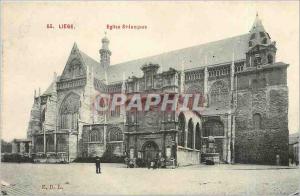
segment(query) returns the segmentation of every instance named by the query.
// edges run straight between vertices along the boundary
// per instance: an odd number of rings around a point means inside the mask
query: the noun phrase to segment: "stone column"
[[[166,140],[165,142],[166,138],[166,134],[164,133],[163,134],[162,148],[162,157],[165,157],[165,151],[166,145],[165,147]]]
[[[185,136],[184,147],[187,148],[188,134],[188,128],[185,128],[185,133],[184,131]],[[186,124],[186,126],[187,126],[187,125]]]
[[[57,153],[57,134],[55,130],[54,137],[54,152]]]
[[[227,129],[227,133],[229,133],[225,135],[227,135],[226,141],[228,142],[226,142],[227,144],[226,146],[228,154],[227,152],[227,162],[230,163],[231,163],[231,150],[230,146],[231,140],[232,122],[232,114],[229,114],[227,117],[227,125],[228,123]]]
[[[235,163],[235,147],[234,149],[235,143],[235,116],[232,116],[232,131],[231,146],[231,163]]]
[[[196,127],[197,123],[195,123],[193,129],[193,148],[195,151],[196,147],[195,149],[196,145],[195,143],[196,141]]]
[[[205,67],[204,74],[204,107],[207,107],[208,105],[208,71],[207,67]]]
[[[44,150],[43,151],[45,155],[46,153],[46,137],[45,130],[43,127],[43,144]]]

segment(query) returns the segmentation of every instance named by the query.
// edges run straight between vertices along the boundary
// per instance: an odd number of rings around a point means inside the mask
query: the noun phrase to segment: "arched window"
[[[45,121],[45,109],[46,111],[45,107],[42,111],[41,118],[41,122],[44,123]]]
[[[267,38],[265,38],[262,40],[262,44],[267,44]]]
[[[270,53],[267,57],[268,59],[268,64],[272,64],[273,62],[273,57]]]
[[[70,78],[75,78],[80,76],[83,75],[83,74],[80,61],[76,59],[75,59],[70,63],[69,67],[69,71],[68,69],[69,73],[68,74],[72,77]]]
[[[217,120],[210,120],[206,122],[203,127],[204,131],[204,135],[203,135],[204,137],[213,136],[224,136],[224,128],[223,123]]]
[[[196,125],[196,133],[195,144],[195,148],[199,150],[201,149],[201,139],[200,126],[198,122]]]
[[[63,102],[62,103],[60,109],[60,128],[63,129],[77,129],[77,126],[79,114],[80,99],[79,95],[75,94],[76,93],[72,93],[68,95],[67,95]]]
[[[188,138],[187,143],[187,147],[189,148],[193,148],[194,142],[194,124],[191,118],[188,123],[188,135],[187,140]]]
[[[186,122],[185,117],[183,113],[180,113],[180,114],[178,118],[178,144],[180,146],[184,146],[185,144],[185,124]]]
[[[249,47],[252,47],[253,43],[252,45],[252,41],[249,41]]]
[[[261,115],[257,113],[253,115],[253,128],[256,130],[261,129]]]
[[[98,130],[94,130],[96,129],[92,130],[91,129],[89,136],[89,141],[92,142],[96,142],[100,141],[100,136]]]
[[[112,127],[109,131],[109,141],[123,141],[123,135],[121,129],[117,127]]]
[[[216,107],[222,106],[222,107],[230,105],[229,104],[229,91],[228,87],[226,83],[222,81],[216,81],[212,86],[210,92],[210,106],[218,106]]]
[[[265,37],[265,33],[263,32],[259,32],[261,38]]]

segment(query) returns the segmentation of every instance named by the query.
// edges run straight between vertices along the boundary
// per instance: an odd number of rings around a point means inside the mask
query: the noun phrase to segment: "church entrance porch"
[[[155,142],[151,141],[146,141],[148,142],[145,142],[142,148],[142,158],[144,162],[149,163],[147,162],[152,161],[158,158],[159,156],[159,150],[158,146]]]

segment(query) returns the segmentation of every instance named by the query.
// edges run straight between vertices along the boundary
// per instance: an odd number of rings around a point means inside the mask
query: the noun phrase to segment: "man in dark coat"
[[[97,174],[101,173],[100,161],[100,157],[96,156],[95,165],[96,163],[96,172]]]

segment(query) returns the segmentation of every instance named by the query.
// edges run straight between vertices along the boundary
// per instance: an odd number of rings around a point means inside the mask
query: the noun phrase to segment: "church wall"
[[[105,130],[104,132],[105,129],[103,125],[85,125],[87,126],[83,126],[82,135],[82,142],[78,142],[81,143],[79,146],[83,146],[83,148],[81,152],[82,153],[78,155],[81,157],[93,157],[97,156],[102,157],[106,151]],[[91,140],[91,131],[95,131],[97,135],[97,140]]]
[[[178,148],[177,153],[177,162],[178,166],[183,166],[196,164],[200,164],[200,152],[198,151],[187,150],[187,149]]]
[[[78,138],[77,134],[70,134],[69,139],[69,151],[70,161],[73,161],[76,157],[77,159],[77,138]]]
[[[50,98],[49,96],[46,103],[45,116],[45,123],[44,125],[46,130],[55,130],[56,128],[56,109],[57,107],[56,102],[56,98],[52,96]]]
[[[214,86],[215,82],[220,81],[224,84],[228,91],[229,92],[230,90],[230,79],[229,75],[227,76],[223,76],[209,77],[208,79],[207,86],[208,92],[207,98],[208,96],[208,100],[205,100],[210,108],[211,105],[212,107],[210,94],[213,84]],[[220,105],[227,107],[228,107],[230,102],[230,98],[228,95],[227,99],[224,97],[222,97]],[[227,94],[229,95],[229,93]]]
[[[74,88],[66,90],[60,91],[58,91],[57,96],[58,96],[57,101],[56,116],[57,114],[57,130],[60,131],[60,118],[60,109],[61,105],[63,102],[65,97],[67,97],[70,93],[74,93],[80,96],[80,100],[82,98],[83,94],[83,88],[79,88]],[[72,135],[72,137],[70,137],[69,146],[70,144],[70,159],[71,157],[75,158],[79,155],[82,154],[82,148],[79,148],[78,143],[78,141],[81,141],[81,130],[82,128],[81,127],[83,126],[81,122],[78,122],[78,135]],[[83,117],[82,113],[84,113],[81,111],[85,111],[85,108],[83,104],[81,102],[81,106],[79,109],[79,118]],[[82,120],[83,121],[86,119]]]
[[[35,98],[33,105],[31,110],[29,123],[27,133],[28,137],[32,135],[31,134],[37,133],[41,131],[41,125],[40,121],[41,113],[40,109],[39,100],[38,98]]]
[[[240,75],[237,81],[243,81],[239,86],[240,89],[237,94],[237,106],[235,140],[235,158],[236,162],[245,163],[272,164],[276,164],[276,154],[280,155],[280,165],[288,165],[288,105],[288,91],[286,86],[262,86],[256,87],[250,86],[246,91],[241,87],[245,87],[246,81],[251,85],[251,80],[257,75],[251,74],[253,75]],[[267,72],[259,73],[258,77],[263,76],[272,84],[277,76],[276,84],[285,84],[285,69],[280,72]],[[254,114],[259,114],[261,117],[260,127],[255,127]]]

